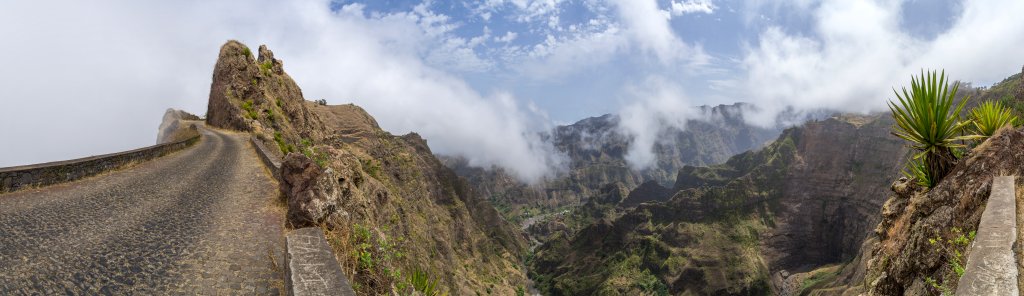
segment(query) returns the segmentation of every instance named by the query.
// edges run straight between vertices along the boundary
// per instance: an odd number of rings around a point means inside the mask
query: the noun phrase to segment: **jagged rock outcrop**
[[[298,153],[292,153],[287,155],[282,163],[281,171],[282,181],[279,188],[286,198],[288,206],[287,213],[287,222],[290,227],[297,228],[320,225],[333,215],[347,215],[341,207],[343,199],[352,197],[352,184],[344,182],[345,177],[339,177],[331,167],[323,169],[307,157]]]
[[[323,225],[344,269],[361,294],[391,294],[406,275],[421,270],[438,279],[441,289],[455,295],[473,294],[478,291],[491,291],[496,294],[509,295],[526,286],[526,278],[520,261],[526,250],[525,239],[515,226],[505,221],[489,203],[435,157],[423,139],[414,133],[398,137],[380,129],[375,120],[361,108],[351,104],[328,106],[306,101],[299,88],[283,69],[283,65],[265,45],[259,48],[257,59],[253,59],[251,51],[241,43],[230,41],[222,47],[214,71],[206,123],[213,126],[250,132],[283,158],[281,192],[288,206],[289,226]]]
[[[206,120],[208,125],[221,128],[252,132],[264,141],[272,140],[279,145],[287,143],[299,143],[303,140],[319,140],[323,138],[325,129],[323,123],[310,114],[300,88],[282,69],[283,62],[274,58],[273,53],[264,46],[260,47],[259,56],[255,61],[250,48],[232,39],[222,46],[214,70]]]

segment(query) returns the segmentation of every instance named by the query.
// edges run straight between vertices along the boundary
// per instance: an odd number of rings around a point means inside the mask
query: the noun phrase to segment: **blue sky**
[[[465,1],[195,0],[169,1],[97,0],[0,1],[0,55],[6,59],[0,70],[0,127],[0,167],[59,160],[131,149],[152,144],[164,109],[177,108],[198,114],[205,113],[212,69],[219,46],[232,38],[254,47],[266,43],[301,87],[307,99],[324,99],[333,104],[356,103],[376,118],[383,128],[395,134],[420,133],[436,153],[462,155],[475,165],[505,167],[525,181],[536,180],[565,168],[564,156],[537,135],[557,125],[612,112],[623,118],[616,131],[634,139],[626,157],[638,169],[652,163],[651,147],[666,128],[685,128],[687,120],[714,120],[693,107],[746,101],[755,105],[744,114],[750,125],[776,125],[782,110],[798,113],[825,109],[861,113],[883,111],[893,87],[899,87],[922,68],[944,68],[953,78],[987,86],[1019,71],[1024,63],[1024,24],[1019,17],[1024,0],[805,0],[783,1],[753,0],[499,0]]]
[[[587,117],[616,112],[624,102],[622,90],[650,75],[662,75],[683,85],[694,104],[719,104],[749,100],[734,90],[722,85],[743,74],[742,63],[746,47],[758,47],[760,33],[770,27],[776,27],[789,34],[813,36],[815,2],[766,3],[743,1],[657,1],[658,9],[662,10],[674,35],[681,41],[700,48],[706,59],[701,66],[690,65],[686,59],[667,64],[652,62],[650,58],[634,50],[621,50],[595,60],[587,60],[572,64],[571,70],[557,69],[523,69],[521,64],[531,62],[526,56],[541,54],[538,46],[546,45],[548,40],[559,42],[588,38],[612,28],[624,26],[613,4],[601,1],[371,1],[332,1],[331,8],[336,11],[346,6],[360,6],[366,15],[397,14],[412,11],[428,12],[440,17],[451,38],[479,42],[460,48],[471,51],[472,58],[464,59],[427,52],[420,56],[431,65],[455,73],[480,92],[511,91],[519,99],[532,102],[547,112],[554,121],[565,124]],[[953,24],[961,9],[959,0],[905,1],[900,27],[914,37],[929,39],[946,30]],[[543,75],[552,70],[558,75]]]

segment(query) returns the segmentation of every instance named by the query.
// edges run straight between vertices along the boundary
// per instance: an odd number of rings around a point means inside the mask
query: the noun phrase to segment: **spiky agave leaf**
[[[919,185],[926,188],[931,188],[935,185],[924,160],[925,156],[919,159],[911,159],[901,173],[909,179],[912,179]]]
[[[999,129],[1007,125],[1016,126],[1018,118],[1012,114],[1010,109],[1004,107],[1001,103],[988,101],[981,104],[970,111],[972,126],[972,131],[979,137],[978,141],[980,142],[992,136]]]

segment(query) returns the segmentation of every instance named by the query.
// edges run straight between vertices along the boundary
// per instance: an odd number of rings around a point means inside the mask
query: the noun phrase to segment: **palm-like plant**
[[[972,135],[962,136],[963,131],[970,121],[961,122],[959,115],[969,97],[965,98],[955,105],[954,100],[960,83],[954,83],[951,90],[948,86],[944,71],[940,74],[934,70],[926,73],[922,70],[921,77],[912,77],[910,92],[904,87],[901,94],[894,89],[899,104],[890,100],[889,105],[896,123],[893,134],[910,142],[912,147],[919,152],[913,157],[923,162],[932,185],[937,184],[952,168],[956,161],[952,149],[963,147],[962,141],[978,138]]]
[[[1004,107],[1001,103],[988,101],[981,104],[970,111],[973,132],[980,137],[979,142],[990,137],[999,129],[1008,125],[1015,126],[1017,123],[1017,117],[1013,115],[1010,109]]]

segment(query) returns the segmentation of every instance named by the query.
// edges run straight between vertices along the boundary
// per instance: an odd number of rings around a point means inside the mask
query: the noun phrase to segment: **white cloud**
[[[612,2],[617,6],[621,19],[632,38],[645,51],[652,52],[663,63],[672,63],[694,52],[675,35],[668,23],[670,18],[664,11],[660,10],[655,0],[613,0]]]
[[[509,31],[504,35],[500,37],[496,37],[493,39],[497,42],[499,42],[508,43],[513,41],[517,38],[518,34],[515,32]]]
[[[699,13],[712,14],[716,7],[710,0],[687,0],[680,2],[676,1],[672,1],[670,6],[672,15],[677,16],[693,13]]]
[[[772,27],[762,33],[757,46],[749,49],[743,62],[746,73],[743,84],[747,97],[764,111],[746,118],[763,125],[773,124],[778,112],[791,107],[798,111],[824,108],[852,112],[885,111],[885,103],[891,96],[891,90],[907,84],[911,74],[916,74],[921,69],[946,69],[953,79],[990,83],[1017,71],[1024,57],[1017,54],[1024,45],[1024,27],[1016,14],[1024,9],[1024,1],[973,0],[965,2],[963,14],[949,30],[932,40],[924,40],[910,36],[900,26],[902,1],[824,1],[813,9],[815,35],[807,36],[786,33],[782,28]]]
[[[688,119],[700,119],[700,113],[685,95],[681,87],[663,78],[650,77],[643,83],[630,88],[627,95],[632,102],[625,106],[619,114],[620,120],[618,127],[621,133],[632,139],[625,157],[628,163],[635,169],[643,169],[653,164],[656,159],[653,149],[655,145],[669,129],[685,130]]]
[[[508,94],[480,95],[459,78],[424,61],[432,50],[451,50],[465,59],[473,55],[459,50],[467,48],[472,41],[452,38],[447,17],[422,8],[405,13],[367,15],[361,5],[349,5],[332,13],[326,1],[182,1],[164,2],[108,1],[88,4],[75,1],[33,1],[0,4],[0,36],[5,42],[0,55],[10,59],[0,71],[2,81],[19,81],[5,86],[0,117],[0,135],[5,143],[0,150],[0,166],[40,162],[128,149],[153,144],[162,113],[168,107],[177,107],[200,114],[206,109],[211,73],[219,46],[229,39],[238,39],[253,47],[265,42],[285,63],[285,67],[303,89],[308,99],[326,99],[332,103],[356,102],[374,115],[385,129],[398,134],[414,131],[424,136],[435,151],[466,156],[474,165],[503,165],[524,180],[536,180],[560,164],[550,146],[533,135],[545,127],[534,122],[535,114],[520,107]]]

